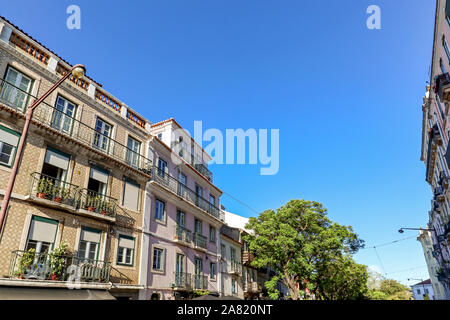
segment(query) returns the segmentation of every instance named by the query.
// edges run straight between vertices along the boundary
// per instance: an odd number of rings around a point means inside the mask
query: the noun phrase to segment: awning
[[[17,287],[0,287],[0,300],[116,300],[108,291],[104,290],[78,289],[43,288]]]

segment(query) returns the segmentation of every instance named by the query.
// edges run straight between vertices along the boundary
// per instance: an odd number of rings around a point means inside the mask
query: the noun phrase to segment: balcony
[[[64,281],[76,281],[87,282],[108,283],[111,269],[111,265],[107,262],[76,257],[77,256],[56,256],[46,253],[36,253],[32,250],[26,251],[21,251],[17,250],[12,252],[9,275],[10,278],[41,280]]]
[[[212,182],[213,178],[213,174],[212,173],[207,167],[207,166],[202,163],[197,163],[197,162],[194,156],[191,152],[187,150],[180,147],[180,142],[176,141],[171,142],[171,147],[174,151],[177,154],[186,162],[191,165],[200,173],[210,181]]]
[[[245,283],[244,290],[245,291],[249,293],[258,293],[262,292],[262,285],[257,282],[249,282],[249,281]]]
[[[71,115],[50,105],[43,101],[35,110],[32,119],[34,124],[41,128],[49,130],[55,134],[73,141],[77,142],[95,153],[117,161],[144,174],[149,175],[151,166],[151,160],[130,149],[126,146],[78,120]],[[25,116],[27,108],[36,97],[14,86],[0,78],[0,103],[4,105],[13,112]]]
[[[444,73],[439,75],[434,78],[435,85],[434,86],[434,93],[438,95],[441,102],[445,103],[450,102],[450,77],[448,73]]]
[[[86,189],[81,189],[79,192],[79,210],[83,210],[100,214],[103,216],[114,218],[116,217],[117,199],[103,195],[93,191]]]
[[[439,184],[445,189],[443,190],[447,190],[449,186],[449,182],[450,178],[447,174],[446,172],[442,171],[440,173],[440,179]]]
[[[192,237],[191,234],[192,234],[191,231],[181,226],[177,225],[176,227],[175,225],[175,231],[174,240],[178,241],[179,242],[183,242],[190,245]]]
[[[235,261],[231,261],[230,263],[230,267],[229,272],[231,274],[240,275],[242,273],[241,264],[239,262]]]
[[[251,263],[254,259],[254,254],[248,251],[243,251],[242,254],[242,263],[245,265],[250,265]]]
[[[179,272],[175,272],[175,281],[174,286],[175,284],[174,290],[187,290],[191,288],[191,274],[189,273]]]
[[[192,190],[172,176],[167,173],[156,167],[153,167],[151,171],[151,180],[176,194],[180,197],[201,209],[209,214],[214,217],[220,220],[224,220],[223,213],[217,207],[198,195]]]
[[[207,290],[208,288],[208,276],[204,275],[193,275],[193,288],[196,290]]]
[[[207,248],[207,238],[204,236],[200,234],[196,233],[194,233],[193,242],[194,240],[194,247],[198,249],[202,249],[206,250]]]
[[[117,204],[116,199],[103,195],[97,193],[63,181],[37,172],[33,172],[30,178],[30,187],[29,196],[31,200],[42,205],[65,210],[74,213],[109,221],[115,221]]]
[[[435,200],[440,203],[444,202],[446,197],[445,196],[445,191],[443,187],[439,186],[438,185],[435,189],[434,196]]]
[[[78,186],[68,183],[64,182],[61,180],[36,172],[31,174],[30,183],[30,198],[37,200],[42,202],[42,200],[51,202],[56,206],[68,206],[68,207],[77,210],[77,202],[79,190]]]

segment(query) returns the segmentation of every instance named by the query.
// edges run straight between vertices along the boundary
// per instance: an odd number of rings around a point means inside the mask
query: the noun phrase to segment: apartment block
[[[421,160],[425,163],[426,171],[425,179],[430,184],[433,194],[427,228],[431,230],[432,246],[432,255],[436,259],[438,267],[435,275],[445,291],[446,298],[450,300],[450,254],[449,245],[450,241],[449,196],[448,192],[449,184],[450,150],[448,146],[450,134],[450,128],[448,123],[450,96],[450,76],[448,72],[450,68],[450,48],[448,42],[450,38],[450,1],[436,0],[436,12],[430,84],[427,88],[422,107],[423,112],[422,127],[422,141]]]
[[[242,255],[242,246],[240,229],[231,227],[224,225],[220,231],[220,294],[224,297],[234,297],[244,299],[244,293],[246,284],[243,280]]]
[[[15,288],[67,288],[74,283],[81,289],[96,289],[107,293],[103,297],[137,298],[139,290],[145,286],[139,280],[143,213],[146,186],[151,177],[152,160],[145,157],[151,124],[121,101],[102,88],[101,84],[86,76],[79,80],[71,76],[35,109],[6,217],[0,238],[0,291]],[[0,201],[3,198],[17,150],[28,107],[72,68],[69,63],[5,19],[0,17]],[[66,244],[63,261],[56,261],[50,253]]]

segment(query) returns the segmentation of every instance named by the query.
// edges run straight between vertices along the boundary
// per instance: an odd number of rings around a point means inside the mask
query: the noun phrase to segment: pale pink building
[[[141,264],[141,281],[147,283],[146,289],[140,291],[140,299],[173,299],[187,298],[192,290],[207,290],[211,293],[218,293],[220,287],[218,283],[218,254],[219,232],[224,220],[220,209],[220,197],[223,192],[213,184],[211,172],[207,169],[207,163],[211,158],[190,136],[173,118],[151,125],[151,137],[148,142],[149,157],[153,162],[151,177],[146,189],[145,212],[143,219],[143,243],[141,255],[146,262]]]

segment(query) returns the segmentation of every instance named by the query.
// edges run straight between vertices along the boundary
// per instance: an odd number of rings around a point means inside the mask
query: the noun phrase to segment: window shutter
[[[140,186],[136,183],[130,180],[125,180],[124,186],[124,190],[123,205],[126,207],[137,211],[138,209],[139,196]]]
[[[16,147],[19,141],[20,136],[16,135],[5,130],[1,129],[0,132],[0,141],[13,146]]]
[[[87,229],[82,229],[81,234],[81,240],[86,241],[98,243],[100,243],[101,233],[100,231],[96,231]]]
[[[45,219],[33,218],[31,224],[29,238],[29,240],[40,241],[49,243],[53,243],[56,235],[57,225],[58,225],[57,221],[49,220]]]
[[[53,151],[54,150],[48,149],[47,149],[45,158],[45,162],[52,165],[62,169],[66,171],[69,165],[70,157],[61,153]]]
[[[90,178],[96,180],[105,184],[107,184],[108,179],[109,175],[106,171],[96,167],[92,166],[90,172]]]
[[[119,239],[119,246],[122,247],[130,249],[134,249],[134,238],[130,237],[120,236]]]

